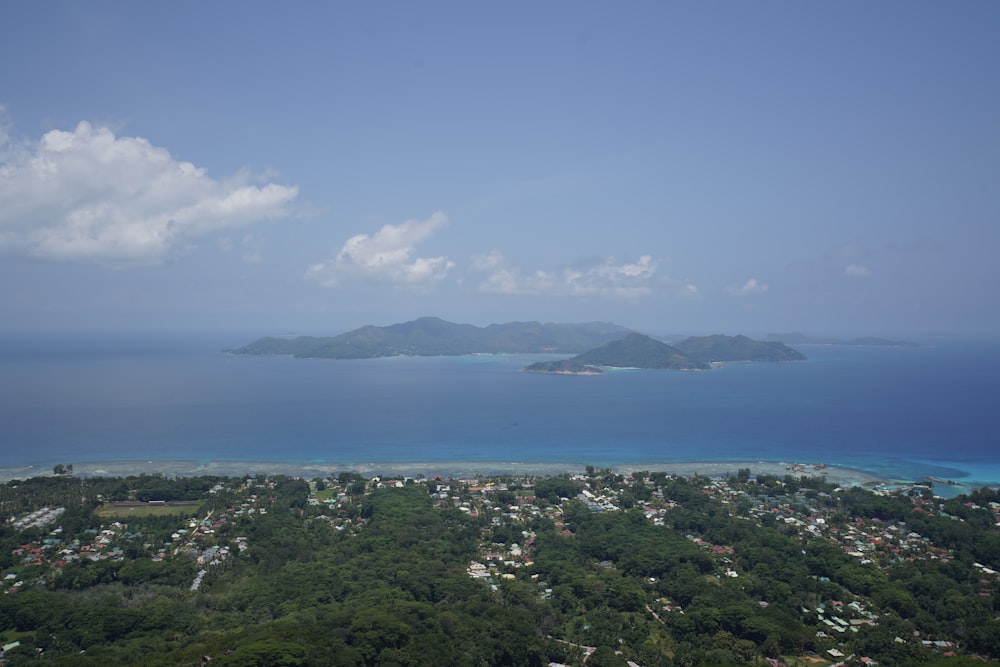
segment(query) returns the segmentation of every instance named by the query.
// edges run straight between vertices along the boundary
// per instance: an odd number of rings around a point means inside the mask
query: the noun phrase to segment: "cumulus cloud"
[[[650,294],[656,287],[669,284],[675,286],[677,282],[670,279],[657,277],[658,262],[649,255],[643,255],[635,261],[620,262],[613,258],[592,260],[555,271],[538,270],[531,272],[525,272],[510,263],[497,251],[473,257],[473,269],[487,275],[478,285],[481,291],[494,293],[563,296],[602,295],[635,298]],[[685,282],[678,287],[689,294],[695,294],[698,290],[692,285]]]
[[[864,265],[856,264],[849,264],[844,269],[844,275],[850,277],[867,277],[871,275],[871,270]]]
[[[743,284],[730,285],[726,288],[729,293],[735,296],[745,296],[762,293],[768,291],[768,285],[761,283],[755,278],[752,277]]]
[[[154,264],[163,261],[173,250],[211,232],[290,215],[290,205],[298,193],[298,187],[273,184],[253,185],[244,174],[225,181],[215,180],[190,162],[175,160],[167,150],[138,137],[118,137],[109,129],[80,122],[73,131],[52,130],[35,142],[14,142],[0,124],[0,251],[54,260],[88,260],[111,264]]]
[[[406,285],[421,285],[440,280],[456,265],[446,257],[413,257],[417,245],[444,227],[448,220],[444,213],[436,212],[426,220],[409,220],[397,225],[385,224],[375,235],[359,234],[349,238],[334,258],[311,266],[307,271],[306,277],[326,286],[334,287],[348,281],[359,281]]]

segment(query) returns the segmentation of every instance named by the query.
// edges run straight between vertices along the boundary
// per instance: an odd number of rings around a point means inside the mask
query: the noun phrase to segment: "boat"
[[[959,486],[962,484],[952,480],[943,479],[931,476],[927,476],[927,480],[933,483],[946,484],[946,485]]]

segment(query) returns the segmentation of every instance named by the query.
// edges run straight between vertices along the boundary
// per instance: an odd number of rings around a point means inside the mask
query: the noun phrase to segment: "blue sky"
[[[465,323],[607,320],[655,333],[724,333],[903,334],[1000,332],[1000,217],[1000,3],[909,2],[473,3],[44,2],[0,5],[0,327],[6,330],[109,329],[328,333],[434,315]]]

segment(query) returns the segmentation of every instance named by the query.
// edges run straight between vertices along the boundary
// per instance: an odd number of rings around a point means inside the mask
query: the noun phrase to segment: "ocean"
[[[12,336],[0,339],[0,467],[95,461],[154,460],[331,462],[346,466],[384,462],[504,462],[614,465],[688,461],[793,461],[854,467],[897,479],[947,478],[971,486],[1000,484],[1000,409],[1000,353],[995,343],[949,341],[923,347],[798,346],[809,361],[778,364],[731,364],[706,372],[615,370],[599,377],[528,374],[520,370],[541,355],[493,355],[332,361],[226,355],[221,349],[244,344],[255,337]]]

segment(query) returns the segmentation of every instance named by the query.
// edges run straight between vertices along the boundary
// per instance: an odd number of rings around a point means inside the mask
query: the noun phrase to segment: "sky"
[[[0,331],[224,331],[325,334],[430,315],[465,323],[609,321],[651,333],[938,335],[1000,332],[1000,2],[938,2],[503,2],[60,2],[0,3]]]

